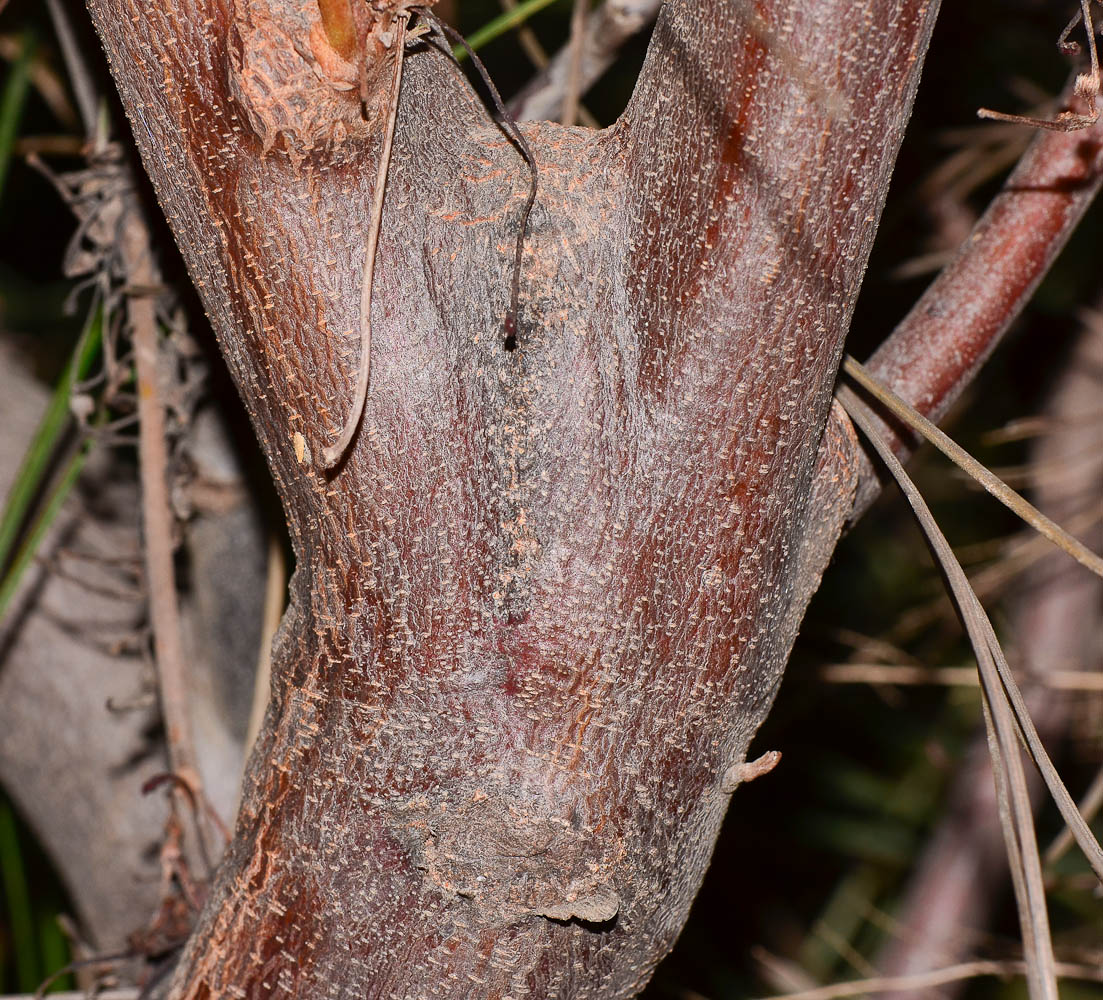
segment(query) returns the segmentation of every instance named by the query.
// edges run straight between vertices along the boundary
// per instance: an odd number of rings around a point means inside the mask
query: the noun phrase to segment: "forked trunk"
[[[275,655],[273,700],[251,766],[234,841],[174,981],[173,997],[621,997],[638,991],[682,928],[749,744],[773,698],[801,616],[850,507],[852,439],[828,419],[837,363],[938,4],[912,0],[676,0],[664,7],[634,99],[618,123],[604,132],[526,125],[540,169],[540,192],[525,249],[516,350],[503,344],[514,236],[527,185],[526,167],[443,53],[429,44],[408,52],[375,277],[371,390],[346,461],[326,475],[317,460],[344,420],[358,367],[359,287],[382,125],[317,59],[317,0],[89,0],[150,173],[259,435],[287,514],[298,562]]]

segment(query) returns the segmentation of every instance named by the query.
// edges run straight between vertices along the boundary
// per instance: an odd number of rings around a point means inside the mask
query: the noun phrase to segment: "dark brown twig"
[[[517,346],[520,273],[524,246],[530,216],[536,201],[538,190],[538,172],[535,157],[515,118],[507,108],[482,62],[468,44],[465,38],[426,8],[419,8],[417,12],[445,36],[463,47],[479,73],[493,100],[498,116],[496,120],[499,126],[515,145],[529,167],[530,173],[530,189],[521,216],[516,243],[514,265],[511,283],[510,306],[505,323],[505,348],[510,351]]]

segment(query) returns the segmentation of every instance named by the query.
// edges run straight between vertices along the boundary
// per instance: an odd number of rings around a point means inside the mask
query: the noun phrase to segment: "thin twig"
[[[1025,963],[1021,961],[988,961],[978,960],[918,974],[872,978],[864,980],[839,983],[807,990],[772,996],[767,1000],[828,1000],[861,995],[927,989],[953,982],[985,976],[1011,977],[1025,975]],[[1059,962],[1054,967],[1060,978],[1098,982],[1103,981],[1103,969],[1096,966]]]
[[[544,70],[550,62],[550,58],[532,28],[526,23],[520,23],[514,30],[519,44],[537,70]],[[577,108],[577,120],[589,128],[598,129],[602,126],[585,105],[579,102]],[[499,0],[500,4],[504,11],[511,12],[517,8],[517,0]]]
[[[1040,132],[956,255],[864,367],[930,420],[938,421],[973,378],[1031,296],[1098,192],[1103,176],[1103,126],[1099,122],[1087,133]],[[869,464],[862,471],[852,521],[859,519],[881,488]],[[881,427],[899,457],[908,455],[914,443],[898,436],[888,424]]]
[[[661,0],[606,0],[587,21],[582,56],[580,91],[585,92],[615,61],[625,43],[654,20],[661,5]],[[531,81],[510,103],[511,113],[519,120],[558,120],[561,114],[567,84],[570,49],[569,44],[553,56],[548,66]]]

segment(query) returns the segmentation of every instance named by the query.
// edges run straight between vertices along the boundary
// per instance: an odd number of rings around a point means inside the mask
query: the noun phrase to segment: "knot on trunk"
[[[587,924],[604,924],[616,918],[622,903],[613,878],[626,851],[618,836],[585,828],[573,816],[552,816],[521,796],[479,791],[463,803],[416,801],[406,809],[407,829],[413,833],[416,862],[428,881],[448,893],[474,901],[485,913],[499,914],[506,924],[534,915],[558,921],[576,920]]]
[[[353,84],[361,70],[327,45],[316,4],[296,5],[273,3],[268,0],[235,0],[228,46],[228,89],[251,130],[261,139],[263,152],[271,150],[282,135],[288,153],[299,158],[319,149],[332,153],[350,138],[365,138],[380,131],[376,108],[364,109]],[[376,57],[366,68],[373,84],[387,74]]]

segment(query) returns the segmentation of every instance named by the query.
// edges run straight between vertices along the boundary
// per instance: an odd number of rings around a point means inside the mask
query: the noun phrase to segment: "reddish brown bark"
[[[708,861],[734,773],[773,697],[801,615],[852,502],[853,438],[825,428],[836,367],[937,5],[906,0],[672,3],[663,10],[636,94],[620,122],[602,134],[548,125],[525,127],[542,172],[522,279],[519,349],[502,349],[510,260],[526,169],[440,51],[409,54],[375,280],[373,383],[360,434],[336,476],[319,475],[315,459],[338,430],[356,374],[359,283],[380,127],[351,93],[333,90],[316,44],[317,0],[90,0],[142,153],[269,459],[299,560],[275,655],[273,700],[252,762],[236,836],[173,984],[174,997],[628,996],[639,990],[680,929]]]

